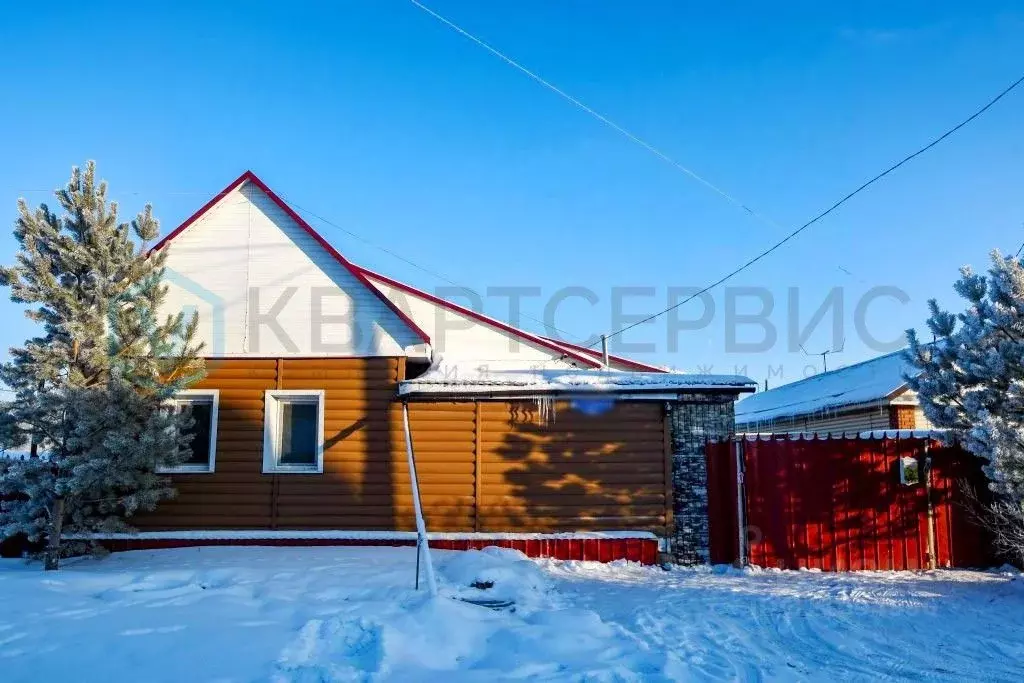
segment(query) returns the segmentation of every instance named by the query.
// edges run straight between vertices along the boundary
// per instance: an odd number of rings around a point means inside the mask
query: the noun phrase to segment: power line
[[[409,0],[413,5],[580,109],[624,136],[628,139],[721,196],[750,215],[773,227],[781,227],[778,223],[757,211],[716,185],[682,164],[619,124],[598,112],[521,64],[502,52],[417,0]],[[929,143],[872,178],[787,235],[781,240],[718,280],[686,299],[660,312],[647,317],[606,335],[610,338],[661,316],[684,305],[695,298],[720,285],[764,258],[831,213],[876,182],[943,141],[986,111],[1024,81],[1022,76],[973,114]],[[1023,243],[1017,255],[1024,249]],[[596,346],[596,341],[587,348]]]
[[[657,318],[684,305],[692,300],[732,278],[764,258],[837,209],[855,196],[902,166],[931,149],[979,117],[1021,84],[1024,80],[1022,75],[971,115],[930,142],[873,177],[791,232],[782,239],[719,279],[682,301],[659,312],[635,322],[620,329],[606,334],[609,338],[623,333],[628,330]]]
[[[748,214],[773,227],[782,228],[779,224],[754,209],[712,182],[668,155],[634,133],[587,105],[577,98],[563,90],[463,28],[416,0],[409,0],[413,5],[492,54],[538,83],[617,132],[671,166],[725,199]]]

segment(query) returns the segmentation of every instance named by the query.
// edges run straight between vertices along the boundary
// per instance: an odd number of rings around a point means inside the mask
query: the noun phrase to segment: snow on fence
[[[820,569],[825,571],[926,569],[932,566],[957,567],[990,566],[994,561],[986,533],[972,522],[961,487],[963,481],[983,497],[988,490],[978,459],[958,447],[946,447],[924,434],[861,434],[854,437],[775,435],[737,438],[707,445],[711,555],[713,563],[733,563],[743,557],[751,564],[767,567]]]
[[[518,550],[529,557],[607,562],[623,560],[650,565],[658,561],[659,538],[648,532],[612,532],[521,533],[460,533],[442,532],[428,533],[430,548],[434,550],[478,550],[492,546]],[[196,532],[141,532],[137,534],[113,534],[101,538],[103,546],[114,552],[147,549],[160,549],[201,546],[415,546],[416,532],[322,530],[302,531],[211,530]]]

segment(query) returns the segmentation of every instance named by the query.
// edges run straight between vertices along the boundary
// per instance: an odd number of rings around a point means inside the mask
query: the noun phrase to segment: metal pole
[[[417,535],[416,548],[416,565],[415,578],[414,589],[418,591],[419,590],[420,574],[421,547],[419,535]]]
[[[926,440],[924,447],[924,470],[923,475],[926,495],[928,530],[928,567],[933,570],[937,568],[936,545],[935,520],[934,510],[932,497],[931,474],[932,459],[929,453],[929,444]]]
[[[602,349],[602,356],[604,370],[610,367],[607,335],[601,335]]]
[[[404,432],[416,521],[417,533],[417,560],[422,549],[428,587],[431,596],[437,596],[438,590],[428,544],[426,527],[422,512],[419,487],[411,435],[407,402],[402,403]]]
[[[745,485],[743,449],[743,437],[736,437],[735,446],[737,501],[738,551],[738,565],[742,567],[747,565],[747,538],[746,519],[744,502],[745,492]]]

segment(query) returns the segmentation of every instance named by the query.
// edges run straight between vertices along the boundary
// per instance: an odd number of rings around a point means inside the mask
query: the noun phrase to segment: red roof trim
[[[251,171],[246,171],[210,200],[173,230],[156,243],[150,250],[150,252],[158,251],[196,221],[224,197],[236,189],[246,181],[251,178],[255,178]]]
[[[593,368],[601,367],[600,363],[560,342],[516,328],[508,324],[409,285],[354,264],[355,269],[362,271],[364,275],[453,311],[474,319],[526,340],[536,345],[553,350]]]
[[[430,343],[430,338],[411,318],[370,282],[363,273],[362,269],[358,268],[344,257],[297,213],[251,171],[248,170],[240,176],[154,246],[150,251],[156,251],[162,248],[208,211],[222,198],[246,182],[252,182],[302,228],[341,265],[365,287],[369,288],[389,309],[425,343]]]
[[[667,373],[667,369],[613,354],[609,354],[610,360],[638,371]],[[595,358],[601,358],[601,352],[595,349],[562,340],[545,337],[547,339],[566,347],[589,355]]]

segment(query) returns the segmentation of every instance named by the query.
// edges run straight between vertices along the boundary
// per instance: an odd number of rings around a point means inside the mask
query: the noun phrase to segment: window
[[[278,390],[265,392],[264,473],[319,473],[323,471],[323,418],[324,392],[320,390]]]
[[[191,454],[186,461],[170,468],[158,468],[160,473],[209,473],[214,471],[219,391],[215,390],[187,390],[178,393],[170,402],[170,408],[179,414],[187,412],[191,414],[194,424],[183,433],[193,436],[190,444]]]

